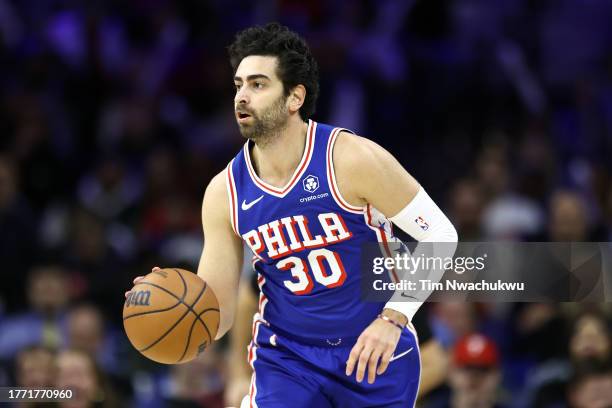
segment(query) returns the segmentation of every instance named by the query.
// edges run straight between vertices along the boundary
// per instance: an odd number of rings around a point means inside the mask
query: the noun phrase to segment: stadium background
[[[314,119],[351,128],[385,146],[420,181],[451,218],[462,240],[609,241],[612,235],[612,3],[604,0],[308,1],[78,1],[0,0],[0,259],[2,263],[0,298],[0,386],[41,382],[65,384],[88,375],[69,363],[64,374],[55,376],[45,352],[31,347],[37,344],[61,350],[67,347],[85,348],[95,357],[102,374],[92,380],[103,385],[107,406],[221,406],[227,370],[223,342],[192,364],[166,368],[149,362],[132,351],[120,327],[123,296],[134,276],[145,274],[154,265],[173,265],[195,270],[202,246],[200,207],[204,188],[213,175],[222,169],[242,144],[232,111],[233,83],[225,48],[237,31],[253,24],[277,20],[304,35],[321,67],[321,94]],[[499,406],[566,406],[569,396],[591,379],[596,386],[612,381],[610,367],[596,363],[611,361],[610,304],[438,304],[425,308],[434,335],[453,357],[453,346],[464,333],[477,332],[487,335],[500,351],[499,382],[493,384]],[[448,396],[462,391],[450,382],[422,402],[425,407],[445,406]],[[587,310],[592,317],[576,321]]]

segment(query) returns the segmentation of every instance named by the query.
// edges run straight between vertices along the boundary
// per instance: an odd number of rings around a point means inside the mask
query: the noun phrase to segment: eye
[[[240,87],[241,89],[241,84],[237,84],[237,83],[233,86],[235,86],[235,90],[238,91],[239,91]]]
[[[254,83],[254,87],[257,89],[260,89],[264,87],[264,86],[263,82],[257,81]]]

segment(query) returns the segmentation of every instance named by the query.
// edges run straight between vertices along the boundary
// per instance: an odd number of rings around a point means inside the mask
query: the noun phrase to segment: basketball
[[[204,351],[215,338],[219,324],[219,306],[216,296],[208,285],[194,273],[180,269],[167,269],[155,270],[136,283],[125,300],[123,311],[123,322],[125,331],[131,343],[141,354],[154,361],[166,364],[175,364],[188,362]]]

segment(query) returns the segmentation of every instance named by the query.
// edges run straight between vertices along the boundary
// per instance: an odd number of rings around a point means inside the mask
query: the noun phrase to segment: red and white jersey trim
[[[277,197],[282,198],[286,196],[298,182],[308,166],[313,154],[316,130],[316,122],[309,120],[306,137],[305,149],[302,158],[288,184],[282,188],[279,188],[271,185],[260,179],[256,173],[252,165],[249,148],[249,142],[245,143],[244,148],[244,155],[248,172],[255,185],[265,192]]]
[[[396,245],[402,245],[401,241],[394,237],[392,233],[392,223],[380,212],[369,204],[365,207],[364,218],[366,223],[376,234],[382,254],[386,257],[393,257],[393,247]],[[395,282],[400,282],[395,269],[391,269],[390,268],[389,272],[390,278]]]
[[[254,363],[257,358],[257,347],[252,341],[248,347],[248,361],[253,371],[250,384],[248,398],[248,408],[257,408],[257,405],[255,399],[257,393],[256,380],[256,373],[254,367]],[[240,407],[242,408],[242,403]]]
[[[339,188],[337,184],[333,162],[333,148],[338,135],[342,131],[349,131],[342,128],[336,128],[332,130],[328,143],[326,156],[327,170],[327,178],[334,201],[344,210],[355,214],[361,214],[365,212],[366,207],[356,207],[349,204],[342,196]]]
[[[264,322],[266,322],[265,315],[265,308],[268,302],[268,298],[264,295],[263,290],[263,286],[265,285],[266,281],[265,277],[262,274],[258,273],[258,276],[257,283],[259,287],[260,291],[260,295],[258,304],[258,308],[260,319]]]
[[[232,167],[234,159],[227,165],[226,176],[226,185],[228,194],[230,217],[231,224],[232,228],[238,237],[242,238],[238,230],[238,217],[237,192],[236,185],[234,180]]]

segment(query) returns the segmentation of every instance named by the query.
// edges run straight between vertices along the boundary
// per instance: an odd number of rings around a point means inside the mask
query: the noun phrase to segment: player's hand
[[[136,276],[138,277],[134,278],[133,283],[135,285],[141,280],[145,277],[143,276]],[[156,266],[152,268],[151,272],[157,271],[162,269]],[[127,298],[131,290],[130,291],[126,291],[124,295]]]
[[[360,383],[363,379],[367,368],[368,378],[368,383],[373,384],[377,375],[383,374],[386,370],[399,341],[401,333],[401,329],[391,323],[377,317],[362,333],[350,353],[346,368],[346,375],[351,376],[357,363],[356,381]]]

